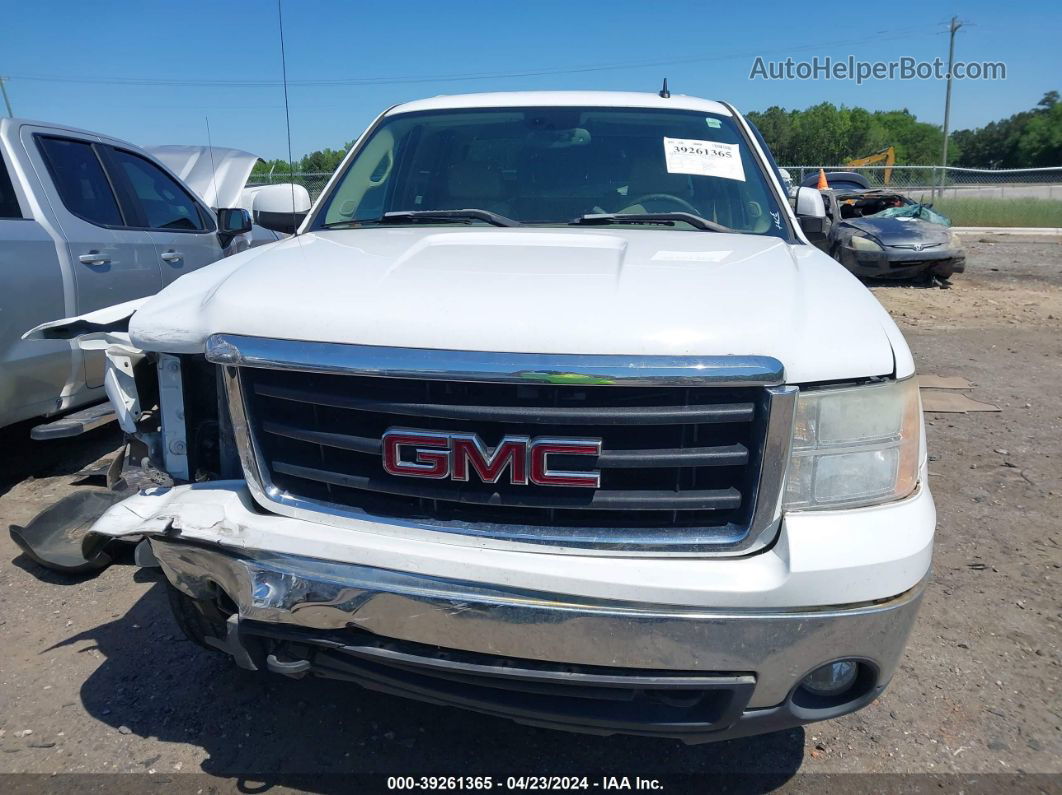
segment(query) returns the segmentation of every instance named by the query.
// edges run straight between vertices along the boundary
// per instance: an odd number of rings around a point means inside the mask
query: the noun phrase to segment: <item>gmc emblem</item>
[[[553,455],[576,455],[597,457],[601,452],[601,439],[505,436],[495,448],[490,448],[474,433],[451,433],[391,427],[382,435],[382,458],[384,471],[396,476],[469,481],[471,471],[484,483],[497,483],[507,472],[508,482],[514,485],[529,485],[599,488],[600,472],[596,470],[575,472],[550,469],[549,458]],[[407,456],[403,461],[403,450],[412,450],[412,456]]]

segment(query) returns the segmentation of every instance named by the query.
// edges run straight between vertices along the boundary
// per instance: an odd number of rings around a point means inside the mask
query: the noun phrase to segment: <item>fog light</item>
[[[851,660],[841,660],[821,666],[805,677],[802,682],[802,687],[810,693],[820,696],[836,696],[848,690],[856,680],[858,671],[858,662]]]

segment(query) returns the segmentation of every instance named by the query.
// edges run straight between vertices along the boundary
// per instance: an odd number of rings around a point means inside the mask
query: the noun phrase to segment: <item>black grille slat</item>
[[[595,461],[598,468],[640,468],[719,466],[737,466],[746,464],[749,456],[747,448],[741,444],[712,447],[656,449],[606,450]],[[382,447],[380,440],[367,437],[298,428],[285,424],[267,421],[262,423],[262,430],[267,433],[315,444],[372,455],[380,455]]]
[[[503,495],[495,491],[485,491],[471,487],[454,487],[450,484],[422,485],[418,482],[387,478],[352,475],[296,465],[274,459],[272,466],[275,471],[296,477],[344,487],[404,496],[502,507],[559,508],[577,508],[583,510],[719,510],[735,508],[740,505],[741,495],[736,489],[697,491],[611,491],[580,489],[560,489],[561,493],[538,496],[516,492]]]
[[[743,403],[664,407],[635,407],[625,406],[591,407],[459,405],[379,400],[257,384],[254,391],[261,396],[297,402],[359,411],[428,418],[498,422],[541,423],[568,425],[593,425],[636,424],[645,425],[744,422],[751,421],[755,407],[753,403]]]
[[[273,422],[264,422],[261,429],[267,433],[320,445],[369,454],[380,455],[382,447],[380,439],[376,439],[353,435],[299,428],[284,424]]]
[[[755,509],[771,394],[763,387],[610,385],[536,380],[525,383],[477,382],[246,368],[239,370],[247,422],[270,490],[327,512],[333,506],[376,517],[422,523],[439,530],[538,542],[630,548],[711,544],[737,545],[747,537]],[[474,472],[468,481],[423,479],[391,474],[383,469],[381,436],[392,427],[444,434],[475,434],[486,448],[494,449],[504,437],[601,439],[600,456],[551,454],[549,466],[555,471],[600,472],[598,489],[512,483],[509,467],[495,484],[482,483]],[[415,460],[412,445],[401,451],[403,461]]]

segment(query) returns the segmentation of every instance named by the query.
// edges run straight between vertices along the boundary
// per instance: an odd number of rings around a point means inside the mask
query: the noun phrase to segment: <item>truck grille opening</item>
[[[636,548],[648,544],[738,544],[747,537],[755,506],[769,411],[769,393],[763,388],[614,386],[542,383],[512,384],[325,374],[243,367],[238,370],[245,411],[264,479],[286,496],[378,517],[422,523],[445,530],[523,540]],[[601,456],[552,456],[550,467],[575,471],[600,470],[599,489],[512,484],[505,475],[495,484],[482,483],[473,472],[466,482],[389,475],[382,466],[381,436],[394,427],[449,433],[474,433],[492,449],[504,436],[601,438]]]

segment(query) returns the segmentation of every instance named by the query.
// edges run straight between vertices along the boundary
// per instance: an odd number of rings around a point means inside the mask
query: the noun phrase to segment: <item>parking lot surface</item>
[[[25,557],[4,533],[0,541],[0,773],[151,773],[173,783],[189,772],[303,787],[302,774],[333,773],[526,775],[540,773],[643,775],[735,772],[761,774],[759,788],[800,787],[805,773],[1048,774],[1035,787],[1053,789],[1062,774],[1062,392],[1062,242],[1008,237],[968,238],[968,270],[947,290],[875,285],[873,292],[895,317],[914,350],[920,373],[964,376],[974,385],[969,397],[998,406],[999,413],[927,414],[931,483],[940,513],[934,571],[903,665],[883,698],[862,712],[834,721],[758,738],[690,748],[674,741],[570,735],[367,692],[353,685],[248,674],[185,641],[169,614],[160,573],[124,562],[87,579],[49,573]],[[0,523],[24,523],[53,501],[77,488],[75,474],[112,454],[121,439],[115,429],[101,429],[73,442],[30,443],[26,425],[0,431]]]

